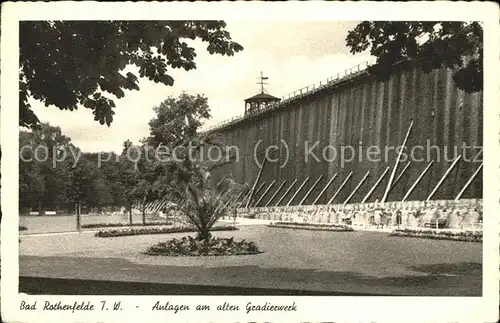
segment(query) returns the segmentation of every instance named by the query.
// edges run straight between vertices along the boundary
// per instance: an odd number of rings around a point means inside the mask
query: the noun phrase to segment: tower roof
[[[245,99],[245,102],[253,101],[256,102],[264,102],[280,100],[280,98],[275,97],[269,94],[262,92],[260,93],[255,95],[249,98]]]

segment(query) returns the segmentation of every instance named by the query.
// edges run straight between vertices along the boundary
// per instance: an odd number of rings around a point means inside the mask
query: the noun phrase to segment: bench
[[[424,223],[424,227],[429,228],[445,228],[446,224],[446,220],[442,219],[437,220],[439,221],[434,220],[429,222]]]

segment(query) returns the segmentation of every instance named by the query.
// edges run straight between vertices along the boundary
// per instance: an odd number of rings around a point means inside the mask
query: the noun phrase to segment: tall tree
[[[60,128],[52,126],[48,124],[41,124],[40,128],[32,132],[24,131],[20,131],[19,136],[20,150],[21,156],[19,163],[20,187],[20,207],[26,207],[32,209],[36,209],[40,211],[46,208],[55,209],[59,209],[67,204],[67,193],[69,178],[69,170],[70,165],[69,160],[62,158],[64,153],[69,153],[70,147],[73,149],[70,138],[63,135]]]
[[[434,22],[430,21],[420,22],[394,21],[364,21],[347,33],[346,42],[352,54],[359,53],[369,50],[371,55],[377,57],[377,65],[370,67],[370,72],[382,78],[388,77],[393,64],[403,61],[416,60],[425,72],[444,67],[455,69],[453,78],[458,87],[467,92],[476,92],[482,90],[483,86],[483,30],[480,22]]]
[[[202,125],[204,121],[208,120],[211,116],[207,98],[201,95],[190,95],[186,93],[182,93],[178,98],[169,97],[158,106],[153,108],[155,116],[149,123],[150,129],[150,136],[147,141],[155,147],[162,145],[172,148],[184,143],[187,138],[192,138],[196,136],[197,132]]]
[[[177,98],[169,97],[157,107],[154,108],[155,116],[150,122],[150,136],[144,141],[159,151],[166,153],[160,159],[148,158],[152,161],[146,171],[141,171],[150,185],[143,183],[143,187],[148,187],[158,197],[168,196],[170,200],[177,203],[177,210],[184,214],[187,221],[197,229],[199,239],[206,240],[210,239],[210,230],[216,221],[227,213],[232,201],[233,195],[240,192],[242,188],[235,183],[229,181],[224,185],[220,185],[221,189],[212,183],[210,170],[220,162],[208,163],[202,154],[212,145],[219,145],[211,136],[201,134],[199,130],[204,121],[210,117],[210,111],[207,100],[204,96],[184,93]],[[160,147],[167,147],[167,151],[161,150]],[[147,176],[148,172],[154,176]]]
[[[194,61],[197,52],[185,41],[198,39],[207,44],[207,51],[211,54],[218,54],[231,56],[244,48],[240,45],[232,41],[224,21],[26,21],[22,21],[20,25],[20,126],[35,127],[39,122],[28,101],[30,97],[43,102],[46,106],[53,105],[63,110],[75,110],[80,105],[93,111],[95,121],[108,125],[112,123],[115,104],[113,100],[104,95],[108,93],[120,98],[125,95],[125,90],[138,90],[138,76],[130,72],[125,75],[121,73],[129,64],[139,67],[139,77],[172,86],[175,80],[168,74],[168,68],[182,68],[188,71],[197,67]]]

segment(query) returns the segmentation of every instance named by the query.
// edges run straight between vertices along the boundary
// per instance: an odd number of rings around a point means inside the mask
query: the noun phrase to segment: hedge
[[[157,221],[159,222],[149,222],[145,224],[139,223],[135,223],[131,224],[127,223],[99,223],[85,224],[80,227],[82,228],[95,228],[116,227],[124,227],[143,226],[141,227],[148,226],[168,225],[172,225],[172,222],[161,222]]]
[[[304,230],[327,231],[340,231],[338,232],[347,231],[354,231],[351,227],[346,225],[332,224],[322,224],[291,222],[277,222],[268,225],[269,227],[284,228],[299,229]]]
[[[160,234],[177,233],[192,232],[196,232],[197,230],[193,228],[189,227],[172,227],[168,228],[164,227],[154,227],[152,228],[137,228],[109,230],[101,230],[95,233],[95,237],[113,237],[126,236],[139,235]],[[230,226],[216,226],[209,231],[231,231],[238,230],[237,228]]]
[[[446,240],[460,241],[471,242],[482,242],[482,238],[483,234],[482,231],[455,231],[443,230],[421,229],[397,229],[391,232],[390,236],[408,237],[425,238],[429,239]]]

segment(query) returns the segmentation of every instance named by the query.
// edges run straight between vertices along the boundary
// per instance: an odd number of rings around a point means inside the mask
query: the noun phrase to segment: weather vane
[[[260,82],[256,83],[261,85],[261,93],[264,93],[264,84],[268,84],[269,83],[265,83],[264,80],[268,80],[269,78],[270,77],[265,77],[264,78],[263,73],[261,70],[261,74],[259,80],[260,78]]]

